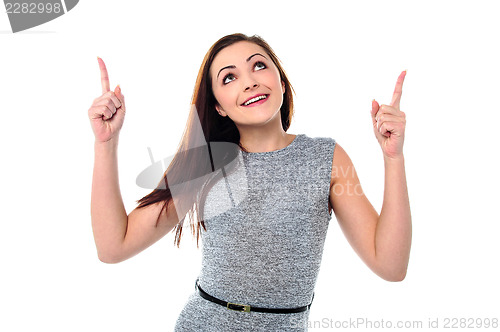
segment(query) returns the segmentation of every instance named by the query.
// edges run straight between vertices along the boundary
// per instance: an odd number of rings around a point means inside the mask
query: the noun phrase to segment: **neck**
[[[267,152],[279,150],[284,148],[290,144],[294,139],[296,135],[291,134],[287,134],[281,127],[280,130],[275,130],[271,132],[263,130],[253,129],[248,131],[244,131],[240,130],[240,141],[243,147],[249,152]]]

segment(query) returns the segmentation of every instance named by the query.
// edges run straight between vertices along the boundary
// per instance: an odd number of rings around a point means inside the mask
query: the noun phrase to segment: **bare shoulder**
[[[342,175],[349,171],[349,170],[354,168],[351,160],[345,150],[336,142],[335,145],[332,162],[331,178],[330,185],[330,197],[328,207],[329,212],[333,209],[331,202],[331,195],[332,189],[334,185],[339,183],[342,179]]]
[[[330,188],[340,181],[343,174],[347,174],[354,167],[352,162],[346,151],[339,145],[341,144],[336,143],[335,146],[332,163],[331,181]]]

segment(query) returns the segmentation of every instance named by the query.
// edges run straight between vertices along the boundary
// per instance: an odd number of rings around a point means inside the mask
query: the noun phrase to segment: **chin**
[[[270,113],[272,112],[263,112],[246,118],[246,124],[251,125],[266,125],[270,122],[277,118],[281,122],[280,112],[279,108],[277,111]]]

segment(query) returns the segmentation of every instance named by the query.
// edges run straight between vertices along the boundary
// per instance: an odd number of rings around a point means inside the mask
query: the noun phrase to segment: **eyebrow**
[[[229,66],[224,67],[220,69],[217,75],[217,79],[218,79],[220,72],[225,69],[231,68],[235,68],[237,67],[233,65],[229,65]],[[250,56],[250,57],[246,59],[246,62],[249,62],[253,56],[254,57],[255,55],[259,55],[267,59],[265,56],[259,53],[256,53]]]

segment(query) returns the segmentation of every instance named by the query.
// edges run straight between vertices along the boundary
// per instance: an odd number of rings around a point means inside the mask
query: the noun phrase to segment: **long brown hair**
[[[197,152],[187,153],[190,147],[196,146],[202,135],[206,142],[227,142],[247,152],[240,142],[240,134],[235,124],[230,118],[219,115],[215,108],[216,102],[212,89],[212,82],[210,72],[210,68],[215,57],[224,48],[240,41],[252,42],[265,49],[280,73],[280,77],[285,85],[285,91],[281,108],[281,119],[283,130],[287,131],[290,126],[293,115],[293,99],[292,92],[295,93],[281,65],[279,59],[267,42],[257,35],[249,36],[240,33],[236,33],[223,37],[213,44],[206,54],[199,70],[196,81],[191,103],[192,107],[186,125],[185,130],[177,151],[157,187],[150,193],[137,201],[140,208],[163,201],[164,203],[156,222],[157,227],[163,209],[167,209],[173,203],[172,180],[177,183],[198,177],[200,172],[200,165],[205,164],[208,157],[196,149]],[[185,216],[190,215],[192,235],[196,236],[198,248],[200,225],[206,230],[202,210],[206,192],[199,196],[200,185],[184,185],[183,197],[189,208],[185,214],[181,209],[180,214],[184,216],[175,227],[176,232],[174,243],[179,247]],[[228,153],[222,159],[222,165],[228,164],[234,158],[234,154]],[[196,227],[193,222],[195,212],[197,216]],[[202,133],[198,130],[201,124]]]

